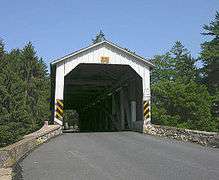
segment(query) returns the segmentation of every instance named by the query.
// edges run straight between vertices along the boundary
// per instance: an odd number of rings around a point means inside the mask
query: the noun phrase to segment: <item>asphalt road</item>
[[[85,133],[65,134],[51,140],[47,143],[41,146],[35,150],[23,160],[20,164],[23,170],[22,175],[24,180],[162,180],[215,180],[219,180],[219,149],[207,148],[198,145],[149,136],[134,132],[106,132],[102,133]]]

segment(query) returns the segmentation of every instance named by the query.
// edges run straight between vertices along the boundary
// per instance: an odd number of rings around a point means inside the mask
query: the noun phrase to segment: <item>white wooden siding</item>
[[[64,76],[71,72],[75,67],[81,63],[101,63],[101,56],[108,56],[109,58],[109,64],[117,64],[128,65],[132,67],[142,78],[143,92],[143,100],[150,100],[150,67],[149,67],[144,63],[139,61],[133,57],[132,57],[128,54],[120,50],[110,46],[102,44],[86,51],[69,58],[60,62],[57,62],[56,69],[56,82],[55,95],[55,99],[63,99],[64,87]]]

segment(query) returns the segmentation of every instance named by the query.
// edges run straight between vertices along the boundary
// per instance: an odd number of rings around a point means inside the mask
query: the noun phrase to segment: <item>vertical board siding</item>
[[[150,72],[149,67],[145,66],[145,64],[139,62],[118,50],[113,49],[108,47],[103,46],[101,47],[96,47],[95,49],[87,51],[86,53],[81,53],[81,55],[78,55],[74,57],[72,57],[65,61],[65,63],[61,62],[57,64],[56,73],[57,74],[56,79],[56,93],[55,97],[60,99],[63,98],[63,94],[62,90],[63,90],[62,86],[64,86],[64,76],[66,75],[78,65],[78,64],[83,63],[101,63],[100,58],[101,60],[101,56],[108,56],[109,58],[109,64],[115,64],[130,65],[142,78],[143,89],[151,90],[150,89]]]
[[[142,62],[140,62],[134,58],[118,49],[114,48],[110,46],[102,45],[103,46],[98,46],[81,53],[72,57],[71,57],[64,61],[57,63],[56,74],[56,82],[55,95],[55,99],[63,99],[64,87],[64,76],[71,72],[75,67],[81,63],[101,63],[101,56],[105,56],[109,57],[109,64],[115,64],[128,65],[132,67],[142,78],[143,92],[143,100],[151,99],[150,98],[150,68],[147,66]]]

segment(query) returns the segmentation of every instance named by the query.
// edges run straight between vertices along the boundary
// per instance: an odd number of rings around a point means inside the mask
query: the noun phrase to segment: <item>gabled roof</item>
[[[86,51],[103,44],[106,44],[120,50],[121,51],[122,51],[127,54],[135,58],[141,62],[145,63],[148,66],[152,68],[154,67],[154,65],[146,59],[132,52],[128,51],[128,50],[117,45],[107,40],[103,40],[105,41],[102,41],[98,43],[93,44],[87,47],[83,48],[79,50],[69,54],[65,56],[55,60],[50,63],[52,65],[54,65],[60,62],[64,61],[68,58],[72,57]]]

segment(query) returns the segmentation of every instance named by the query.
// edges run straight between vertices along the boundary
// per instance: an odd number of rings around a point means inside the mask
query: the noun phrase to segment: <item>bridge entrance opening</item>
[[[142,100],[143,96],[142,83],[142,78],[128,65],[104,64],[95,64],[81,63],[64,77],[64,110],[75,110],[79,116],[79,131],[116,131],[132,129],[136,121],[143,122],[143,115]]]

